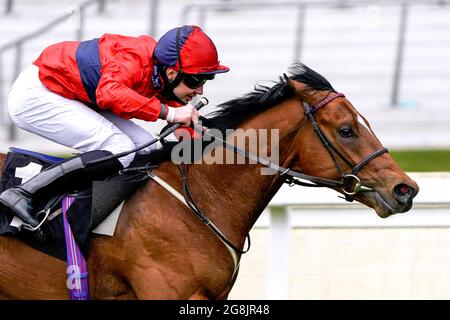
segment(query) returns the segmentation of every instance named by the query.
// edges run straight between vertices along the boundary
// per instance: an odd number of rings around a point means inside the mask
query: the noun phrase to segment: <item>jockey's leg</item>
[[[117,127],[129,137],[136,147],[138,147],[154,139],[154,135],[143,127],[133,121],[121,118],[111,112],[107,111],[101,111],[100,114],[115,125]],[[147,154],[156,149],[157,149],[158,145],[156,143],[136,152],[139,154]],[[154,123],[147,123],[145,125],[150,125]]]
[[[18,216],[32,226],[37,226],[39,222],[33,217],[32,204],[34,198],[49,195],[56,190],[60,192],[65,192],[76,185],[87,183],[95,179],[103,179],[110,175],[117,173],[120,169],[129,165],[134,158],[134,154],[130,154],[119,159],[112,159],[94,164],[86,164],[106,154],[115,154],[133,149],[135,145],[131,139],[115,125],[97,112],[78,101],[67,99],[48,90],[39,80],[37,67],[33,66],[26,69],[19,77],[14,84],[9,97],[8,105],[11,118],[18,127],[46,138],[50,140],[86,153],[67,160],[40,173],[33,178],[19,186],[7,190],[0,195],[0,208]],[[103,150],[101,153],[93,150]]]
[[[114,154],[133,149],[135,145],[128,135],[121,130],[113,123],[99,113],[79,101],[68,99],[50,91],[41,83],[38,77],[38,68],[32,65],[21,74],[14,84],[9,95],[8,104],[9,113],[12,120],[18,127],[62,145],[84,152],[95,150],[107,150]],[[134,153],[119,159],[125,168],[134,160]]]
[[[86,185],[86,184],[95,180],[103,180],[109,176],[118,173],[123,167],[118,159],[111,159],[96,162],[96,160],[112,154],[107,151],[96,150],[81,154],[48,168],[21,185],[5,190],[0,196],[0,204],[2,208],[11,213],[18,216],[33,227],[36,227],[39,223],[31,213],[32,209],[33,200],[41,198],[46,198],[57,193],[67,192]]]

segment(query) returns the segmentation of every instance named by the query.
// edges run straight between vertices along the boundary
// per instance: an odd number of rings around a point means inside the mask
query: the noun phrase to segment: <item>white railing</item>
[[[409,175],[419,184],[420,190],[412,210],[404,214],[399,214],[386,219],[379,218],[374,211],[358,203],[348,203],[338,198],[336,192],[325,188],[324,189],[304,188],[283,186],[271,202],[256,224],[255,228],[269,228],[269,240],[267,250],[266,299],[289,299],[291,290],[292,260],[291,239],[293,228],[421,228],[450,227],[450,192],[448,188],[450,181],[450,173],[413,173]],[[235,290],[240,290],[238,281]],[[245,263],[245,255],[241,263]]]

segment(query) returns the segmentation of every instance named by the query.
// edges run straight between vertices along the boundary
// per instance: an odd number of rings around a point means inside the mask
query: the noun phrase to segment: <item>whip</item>
[[[125,156],[131,153],[134,153],[149,146],[162,140],[181,126],[184,124],[182,123],[175,123],[170,126],[162,133],[155,138],[148,142],[144,144],[133,149],[116,154],[107,156],[87,162],[86,165],[88,165],[112,159],[117,159]],[[205,106],[209,103],[208,98],[202,97],[198,103],[194,106],[196,110],[199,110]]]

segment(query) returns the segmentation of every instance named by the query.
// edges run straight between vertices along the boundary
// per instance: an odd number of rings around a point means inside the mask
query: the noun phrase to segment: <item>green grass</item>
[[[450,150],[390,150],[390,153],[400,166],[403,170],[411,172],[419,172],[442,171],[450,171]]]

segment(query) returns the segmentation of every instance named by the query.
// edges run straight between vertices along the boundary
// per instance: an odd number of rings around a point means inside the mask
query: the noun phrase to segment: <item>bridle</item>
[[[303,103],[305,117],[309,120],[313,127],[315,132],[330,155],[341,178],[340,182],[331,180],[326,184],[330,184],[334,187],[339,187],[345,195],[345,199],[348,201],[354,201],[353,197],[360,192],[367,191],[373,191],[372,188],[362,185],[360,178],[357,175],[362,168],[371,161],[381,155],[388,152],[388,148],[382,148],[370,154],[364,158],[358,163],[354,165],[329,141],[321,129],[314,117],[314,112],[315,112],[337,98],[341,97],[345,97],[345,95],[341,93],[333,93],[320,101],[316,105],[310,106],[305,100]],[[351,173],[345,173],[338,161],[336,155],[344,161],[348,166],[352,168]],[[297,184],[295,180],[291,180],[290,182],[291,183]],[[317,186],[321,186],[319,181]],[[295,175],[291,175],[291,177],[295,177]],[[324,186],[329,186],[331,185],[323,185]]]
[[[202,126],[194,125],[195,129],[212,138],[222,143],[224,147],[236,153],[265,166],[279,173],[284,178],[283,182],[292,185],[299,185],[309,187],[327,187],[340,189],[344,193],[346,201],[354,201],[354,196],[361,192],[373,191],[373,188],[363,185],[360,179],[357,175],[362,168],[371,161],[381,155],[389,151],[385,148],[380,149],[363,158],[358,164],[354,165],[331,143],[325,135],[314,117],[315,112],[337,98],[346,96],[341,93],[332,93],[312,107],[307,102],[303,101],[305,119],[309,120],[321,142],[330,155],[340,176],[341,180],[333,180],[309,175],[287,168],[282,167],[266,159],[253,154],[229,144],[221,138],[209,133]],[[345,173],[338,161],[337,157],[341,158],[351,169],[351,173]],[[299,130],[304,126],[299,126],[295,131]],[[307,180],[307,183],[301,180]]]
[[[265,166],[279,173],[285,183],[310,187],[323,187],[340,188],[345,196],[345,200],[350,201],[354,201],[354,196],[361,192],[374,191],[371,187],[364,186],[357,175],[366,164],[381,155],[389,151],[385,148],[380,149],[363,158],[358,164],[354,165],[330,142],[323,132],[313,115],[318,110],[337,98],[346,96],[341,93],[335,93],[330,95],[313,106],[309,106],[308,102],[303,102],[305,118],[311,123],[322,144],[326,149],[330,155],[340,175],[341,180],[332,180],[309,175],[287,168],[282,167],[270,161],[255,154],[246,151],[229,144],[221,138],[209,133],[204,127],[197,125],[193,125],[194,129],[219,142],[226,148],[236,153]],[[182,179],[183,195],[189,207],[203,223],[204,223],[228,246],[240,254],[247,252],[250,247],[250,238],[247,234],[248,244],[246,250],[241,250],[231,243],[218,228],[214,226],[208,218],[197,205],[192,196],[189,190],[187,175],[187,164],[182,164],[179,168]],[[345,173],[337,160],[337,156],[343,160],[348,166],[352,168],[351,173]],[[290,133],[296,132],[304,126],[302,124]],[[308,182],[301,181],[306,179]]]
[[[309,120],[321,142],[330,155],[340,176],[341,180],[333,180],[309,175],[287,168],[282,167],[270,161],[255,154],[246,151],[229,144],[220,137],[216,136],[209,132],[204,127],[195,124],[191,125],[195,130],[219,142],[226,148],[238,154],[263,165],[279,173],[285,183],[310,187],[327,187],[340,189],[345,195],[345,200],[350,201],[354,201],[354,196],[361,192],[373,191],[373,188],[363,185],[357,174],[361,171],[361,169],[371,161],[381,155],[388,152],[387,148],[382,148],[370,154],[354,165],[331,143],[325,135],[314,117],[315,112],[337,98],[346,96],[341,93],[332,93],[315,105],[310,106],[307,102],[303,101],[304,112],[305,118],[302,124],[289,133],[291,134],[301,129],[306,120]],[[182,164],[178,166],[182,179],[182,183],[183,195],[188,206],[197,217],[212,230],[215,235],[227,246],[241,255],[250,249],[250,238],[247,234],[248,244],[246,250],[241,250],[231,243],[226,237],[209,219],[198,206],[194,200],[188,186],[188,164]],[[174,130],[169,130],[164,127],[159,137],[133,151],[140,149],[157,141],[163,141],[165,136]],[[337,157],[341,158],[352,170],[346,174],[339,163]],[[147,167],[139,168],[126,169],[122,172],[133,170],[149,169]],[[307,180],[307,183],[301,180]]]

